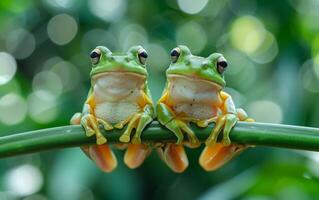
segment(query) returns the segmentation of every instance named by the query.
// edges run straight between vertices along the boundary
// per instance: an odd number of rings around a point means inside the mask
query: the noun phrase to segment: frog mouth
[[[182,79],[186,80],[195,84],[203,84],[208,86],[218,91],[222,90],[223,86],[222,86],[216,82],[212,81],[214,80],[210,80],[199,78],[198,76],[186,75],[174,74],[171,74],[167,75],[167,76],[170,81],[172,81],[178,79]]]

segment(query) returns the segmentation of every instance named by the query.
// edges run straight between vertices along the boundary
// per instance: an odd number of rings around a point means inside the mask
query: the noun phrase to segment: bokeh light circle
[[[176,34],[176,40],[177,44],[182,44],[186,45],[191,49],[192,53],[200,53],[203,49],[205,46],[207,42],[207,36],[205,31],[201,25],[197,23],[193,22],[189,22],[185,24],[184,24],[177,29]]]
[[[9,54],[5,52],[0,52],[0,85],[3,85],[7,83],[13,78],[15,74],[17,69],[17,65],[15,59]]]
[[[80,81],[80,75],[78,69],[71,63],[67,61],[62,61],[58,63],[57,63],[51,67],[51,71],[58,75],[63,87],[63,90],[64,92],[69,91],[77,87]]]
[[[54,8],[59,9],[71,9],[75,7],[76,7],[77,3],[77,0],[44,0],[45,3]]]
[[[43,178],[42,174],[40,170],[34,166],[26,164],[27,165],[22,165],[15,168],[9,171],[6,176],[6,186],[9,191],[11,191],[20,196],[27,196],[33,194],[37,192],[42,188],[43,182]]]
[[[32,85],[32,89],[35,91],[40,90],[44,90],[48,91],[53,94],[57,96],[61,94],[63,89],[63,87],[62,82],[59,76],[55,73],[51,71],[42,71],[35,75],[34,79],[33,77]]]
[[[59,14],[50,19],[48,23],[47,28],[48,35],[52,42],[59,45],[64,45],[70,42],[75,36],[76,35],[78,30],[78,26],[76,20],[71,16],[67,14]]]
[[[146,30],[141,26],[137,24],[128,24],[124,27],[122,28],[119,34],[119,41],[121,48],[123,51],[127,51],[131,46],[136,45],[140,45],[144,46],[147,44],[148,36]]]
[[[6,47],[8,51],[9,52],[17,59],[23,59],[28,57],[32,54],[35,49],[36,45],[36,41],[35,38],[32,33],[25,29],[19,28],[20,29],[15,29],[7,36],[6,41]]]
[[[160,45],[156,44],[149,44],[147,50],[148,51],[150,56],[149,57],[147,61],[147,66],[149,66],[149,69],[152,70],[156,71],[158,74],[158,71],[163,71],[168,67],[169,63],[169,59],[168,53],[165,48]]]
[[[244,16],[235,20],[231,26],[230,36],[231,42],[236,48],[248,54],[254,53],[260,46],[262,43],[265,37],[266,33],[265,29],[263,25],[257,18],[250,16]]]
[[[28,111],[29,115],[35,122],[44,124],[52,121],[56,118],[58,114],[57,103],[57,97],[50,93],[50,92],[43,90],[37,90],[39,91],[35,91],[29,95],[27,100],[28,104]]]
[[[94,15],[103,20],[107,22],[111,22],[117,20],[123,16],[126,10],[126,1],[124,0],[90,0],[89,2],[88,0],[89,9],[93,15]]]
[[[264,39],[261,45],[260,46],[255,52],[248,56],[257,63],[263,64],[271,62],[278,54],[278,50],[279,52],[277,41],[273,34],[267,31]]]
[[[208,2],[208,0],[195,0],[197,1],[191,0],[177,0],[178,5],[181,10],[186,13],[190,14],[194,14],[198,13],[202,10],[204,9]]]
[[[9,93],[0,98],[0,122],[1,122],[7,125],[14,125],[20,123],[25,119],[27,112],[27,105],[24,98],[19,95],[15,93]]]
[[[88,52],[92,50],[98,45],[104,45],[108,47],[110,49],[114,49],[118,48],[119,45],[116,37],[110,31],[102,29],[92,29],[87,32],[86,32],[82,38],[82,47],[83,51]]]
[[[283,112],[281,107],[276,103],[272,101],[266,100],[259,100],[261,101],[257,101],[253,102],[249,105],[247,110],[250,116],[251,117],[255,119],[255,120],[259,122],[272,123],[281,123],[283,119]]]

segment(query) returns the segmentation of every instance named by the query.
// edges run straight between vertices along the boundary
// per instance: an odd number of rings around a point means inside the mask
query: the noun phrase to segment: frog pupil
[[[173,49],[170,54],[171,56],[172,61],[174,64],[177,60],[180,54],[178,50],[174,49]]]
[[[226,61],[219,61],[217,64],[217,71],[221,74],[223,74],[225,71],[228,65]]]
[[[221,61],[217,63],[219,64],[217,65],[219,65],[224,68],[226,68],[228,65],[226,61]]]
[[[97,52],[93,51],[90,55],[91,58],[96,58],[100,56]]]
[[[144,65],[146,63],[146,59],[148,56],[146,52],[147,51],[143,51],[138,54],[138,55],[140,63]]]
[[[144,51],[140,53],[139,56],[145,58],[149,57],[148,56],[146,52]]]
[[[179,56],[179,52],[177,50],[173,50],[171,53],[172,58],[174,56],[175,57]]]

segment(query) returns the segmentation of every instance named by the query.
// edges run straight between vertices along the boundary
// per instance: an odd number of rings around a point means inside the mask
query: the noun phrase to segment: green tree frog
[[[189,139],[189,145],[195,147],[199,145],[199,141],[192,130],[189,125],[190,121],[200,127],[207,127],[209,123],[215,122],[215,127],[206,141],[206,146],[200,156],[199,163],[205,170],[210,171],[217,169],[228,161],[236,154],[245,148],[244,146],[231,144],[229,137],[229,133],[238,120],[243,121],[252,121],[242,109],[236,109],[231,96],[222,90],[226,84],[223,75],[228,65],[226,60],[222,54],[214,53],[206,58],[192,55],[190,50],[185,46],[180,45],[171,51],[171,63],[169,67],[166,71],[167,81],[164,91],[156,106],[158,121],[165,126],[175,134],[177,138],[176,144],[172,143],[165,144],[164,148],[159,149],[161,155],[164,160],[171,169],[176,172],[182,172],[188,167],[188,160],[184,150],[183,143],[184,133],[186,133]],[[221,143],[216,143],[218,135],[222,130],[223,138]]]
[[[107,139],[102,135],[99,128],[100,126],[107,130],[111,130],[114,128],[121,129],[127,124],[126,128],[119,140],[124,143],[132,142],[126,146],[128,147],[124,156],[124,163],[131,168],[135,168],[142,164],[142,163],[151,150],[146,144],[141,144],[141,134],[143,130],[154,118],[154,111],[152,99],[148,88],[147,81],[148,73],[146,69],[146,60],[148,56],[144,48],[140,46],[134,46],[126,53],[119,54],[113,53],[107,48],[102,46],[97,46],[90,54],[92,69],[90,73],[91,79],[91,87],[87,99],[84,104],[82,113],[76,113],[71,120],[71,124],[81,124],[84,128],[88,137],[96,135],[96,145],[82,147],[82,149],[103,171],[108,172],[112,171],[117,165],[117,161],[111,149],[107,143]],[[135,135],[131,138],[132,129],[135,129]]]

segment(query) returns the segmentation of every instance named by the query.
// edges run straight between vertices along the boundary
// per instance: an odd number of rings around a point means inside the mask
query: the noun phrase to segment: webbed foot
[[[231,130],[238,120],[237,115],[233,114],[226,114],[217,118],[217,120],[214,128],[210,135],[207,139],[206,142],[206,146],[210,146],[214,145],[217,141],[218,136],[221,131],[222,129],[223,131],[223,135],[222,144],[226,146],[230,145],[231,143],[231,141],[229,137],[229,134]]]
[[[96,143],[99,145],[103,144],[107,142],[107,140],[103,135],[100,130],[99,127],[100,123],[104,128],[106,130],[112,130],[113,128],[113,126],[109,123],[102,119],[96,118],[94,115],[90,114],[85,114],[87,115],[83,115],[81,119],[81,124],[84,128],[88,137],[90,137],[94,135],[96,135]]]

